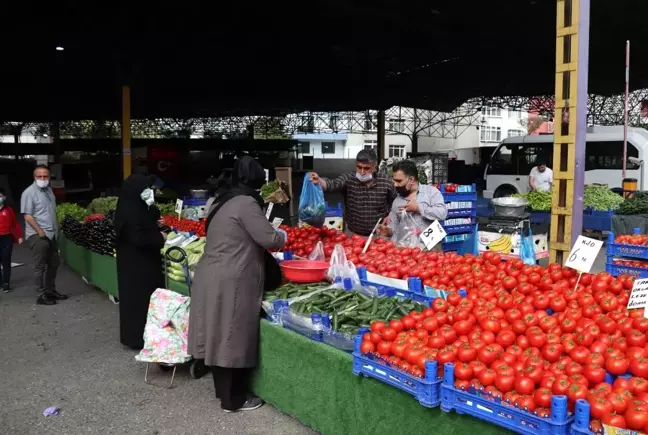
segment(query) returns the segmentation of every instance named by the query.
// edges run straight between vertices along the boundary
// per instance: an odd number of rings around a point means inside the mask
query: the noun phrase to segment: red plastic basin
[[[305,283],[310,283],[322,281],[324,279],[329,268],[329,263],[324,261],[298,260],[287,260],[279,263],[286,279],[292,282]]]

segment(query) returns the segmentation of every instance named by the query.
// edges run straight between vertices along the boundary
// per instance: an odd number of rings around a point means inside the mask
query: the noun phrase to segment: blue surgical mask
[[[4,202],[4,197],[0,197],[0,204],[1,206]]]
[[[373,174],[371,173],[362,174],[358,172],[356,172],[356,178],[361,182],[366,182],[370,181],[373,177]]]
[[[153,204],[154,202],[154,193],[152,189],[148,188],[146,188],[141,194],[141,199],[149,206]]]

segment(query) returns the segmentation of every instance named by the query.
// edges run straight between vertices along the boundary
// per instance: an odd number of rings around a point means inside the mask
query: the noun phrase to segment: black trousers
[[[35,234],[28,238],[27,242],[31,249],[34,262],[34,272],[37,289],[47,294],[53,294],[56,288],[55,283],[57,272],[60,262],[57,243],[56,239],[42,238]]]
[[[211,366],[216,396],[221,401],[221,408],[227,410],[234,411],[239,409],[246,402],[248,394],[248,385],[251,369],[243,368],[230,368]]]
[[[0,235],[0,264],[2,268],[0,275],[0,284],[4,286],[8,286],[10,282],[11,274],[11,261],[13,245],[13,240],[10,234]]]

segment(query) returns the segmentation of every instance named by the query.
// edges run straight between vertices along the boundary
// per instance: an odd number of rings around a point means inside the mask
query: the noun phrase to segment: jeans
[[[27,240],[33,256],[34,264],[34,272],[37,289],[47,294],[53,294],[55,287],[55,281],[58,267],[60,262],[57,243],[56,239],[41,238],[37,235],[32,235]]]
[[[11,261],[13,245],[13,240],[10,234],[0,235],[0,265],[2,266],[2,270],[0,274],[0,284],[3,286],[9,286],[11,275]]]

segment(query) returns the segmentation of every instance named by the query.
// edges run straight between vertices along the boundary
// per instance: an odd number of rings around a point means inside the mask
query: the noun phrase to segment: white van
[[[485,171],[486,189],[483,193],[485,198],[496,198],[518,193],[526,193],[530,190],[529,183],[529,173],[536,164],[536,159],[541,158],[554,170],[553,159],[553,135],[530,135],[506,138],[495,150]],[[623,126],[589,127],[586,139],[585,174],[585,184],[606,184],[611,188],[622,188],[623,140]],[[646,166],[643,161],[648,154],[648,131],[641,128],[628,128],[627,158],[634,158],[626,162],[626,178],[636,178],[639,183],[638,190],[643,190],[643,182],[647,177]]]

